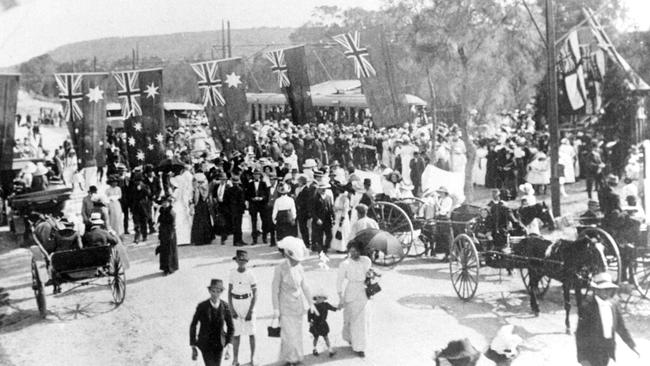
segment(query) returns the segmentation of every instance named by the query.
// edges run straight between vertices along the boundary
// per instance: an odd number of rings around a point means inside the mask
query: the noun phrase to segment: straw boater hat
[[[90,221],[91,225],[103,225],[104,223],[104,222],[101,217],[101,213],[97,212],[93,212],[92,214],[91,212]]]
[[[518,186],[519,190],[527,194],[534,194],[534,189],[531,183],[525,183]]]
[[[304,244],[302,240],[296,237],[288,236],[281,240],[277,244],[279,249],[283,250],[285,255],[290,258],[299,262],[303,261],[306,257],[307,249]]]
[[[608,272],[603,272],[595,275],[592,279],[590,286],[595,289],[617,289],[618,287],[613,281],[611,276]]]
[[[233,260],[239,261],[243,261],[247,262],[249,261],[248,254],[246,250],[237,250],[236,253],[235,257],[233,257]]]
[[[239,175],[233,175],[231,178],[232,183],[241,183],[241,179]]]
[[[303,163],[303,168],[316,168],[317,166],[317,165],[314,159],[306,159],[304,165]]]
[[[619,183],[619,179],[616,175],[612,174],[608,175],[606,180],[608,184],[615,185],[616,185]]]

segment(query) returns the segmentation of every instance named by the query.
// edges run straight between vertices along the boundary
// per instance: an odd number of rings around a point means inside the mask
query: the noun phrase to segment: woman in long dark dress
[[[160,256],[160,268],[164,273],[165,275],[170,274],[179,269],[175,223],[175,214],[172,207],[172,197],[168,196],[163,201],[159,211],[158,224],[159,222],[159,238],[160,242],[158,251]]]
[[[497,183],[496,179],[497,173],[497,153],[495,150],[495,144],[496,143],[492,142],[488,144],[488,152],[486,158],[486,165],[485,188],[497,188]]]
[[[195,174],[196,183],[196,187],[194,195],[194,213],[191,232],[191,243],[198,245],[210,244],[214,238],[214,234],[211,220],[209,189],[207,183],[207,179],[204,174],[200,173]]]

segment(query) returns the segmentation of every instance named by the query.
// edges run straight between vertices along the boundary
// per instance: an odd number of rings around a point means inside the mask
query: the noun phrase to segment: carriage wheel
[[[450,249],[449,261],[451,281],[455,291],[461,300],[468,301],[473,297],[478,287],[480,262],[478,254],[472,238],[466,234],[460,234],[454,240]]]
[[[32,287],[34,291],[38,309],[41,317],[45,318],[47,314],[47,307],[45,294],[44,290],[44,286],[39,274],[36,261],[34,258],[31,262],[32,282]]]
[[[112,270],[110,274],[109,285],[111,289],[113,298],[116,305],[119,306],[124,300],[126,293],[126,277],[124,269],[122,265],[121,260],[118,253],[114,251],[112,256],[111,263]]]
[[[602,251],[606,265],[605,271],[609,273],[616,284],[620,281],[622,272],[621,257],[617,243],[611,235],[602,229],[594,227],[590,227],[585,229],[581,232],[580,237],[588,237],[596,240],[598,244],[603,244],[600,248]]]
[[[415,217],[423,217],[425,213],[421,212],[426,203],[426,202],[419,198],[415,197],[411,197],[402,199],[394,203],[401,208],[402,208],[411,220],[415,230],[419,230],[422,234],[423,227],[419,227],[415,222]],[[427,239],[421,234],[420,237],[414,237],[411,247],[408,253],[408,257],[419,257],[425,254],[427,246],[433,243],[427,243]],[[408,211],[403,208],[408,208]],[[424,222],[420,225],[423,226]]]
[[[544,297],[549,288],[551,280],[548,276],[542,276],[539,281],[537,287],[534,289],[536,297],[540,299]],[[526,288],[528,288],[529,278],[529,268],[521,268],[520,273],[522,280]]]
[[[373,218],[378,224],[380,229],[390,233],[398,239],[402,247],[401,253],[397,254],[390,254],[381,252],[371,258],[374,263],[381,266],[389,266],[394,265],[402,261],[409,252],[414,241],[413,234],[413,226],[407,214],[399,207],[393,203],[385,202],[376,202],[368,209],[368,217]]]
[[[650,299],[650,252],[645,251],[642,253],[638,253],[635,257],[632,264],[634,272],[634,285],[637,290],[643,298]]]

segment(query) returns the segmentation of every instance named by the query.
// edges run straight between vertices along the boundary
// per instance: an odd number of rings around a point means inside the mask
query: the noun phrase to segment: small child
[[[315,307],[320,315],[314,314],[311,310],[308,312],[309,332],[314,336],[313,345],[313,355],[318,357],[319,353],[317,347],[319,337],[323,337],[327,346],[329,352],[329,356],[332,357],[336,354],[332,348],[328,336],[330,329],[327,320],[328,311],[337,311],[338,309],[327,302],[327,296],[323,293],[316,293],[313,298],[315,303]]]

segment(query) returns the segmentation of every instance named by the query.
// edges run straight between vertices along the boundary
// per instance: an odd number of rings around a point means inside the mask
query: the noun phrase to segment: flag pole
[[[556,62],[556,52],[555,47],[547,47],[547,76],[548,80],[547,121],[550,135],[549,144],[551,163],[551,195],[553,216],[557,217],[561,216],[560,188],[558,162],[559,164],[559,139],[558,116],[558,92]],[[556,44],[555,21],[555,8],[553,0],[546,0],[546,39],[549,44]]]

